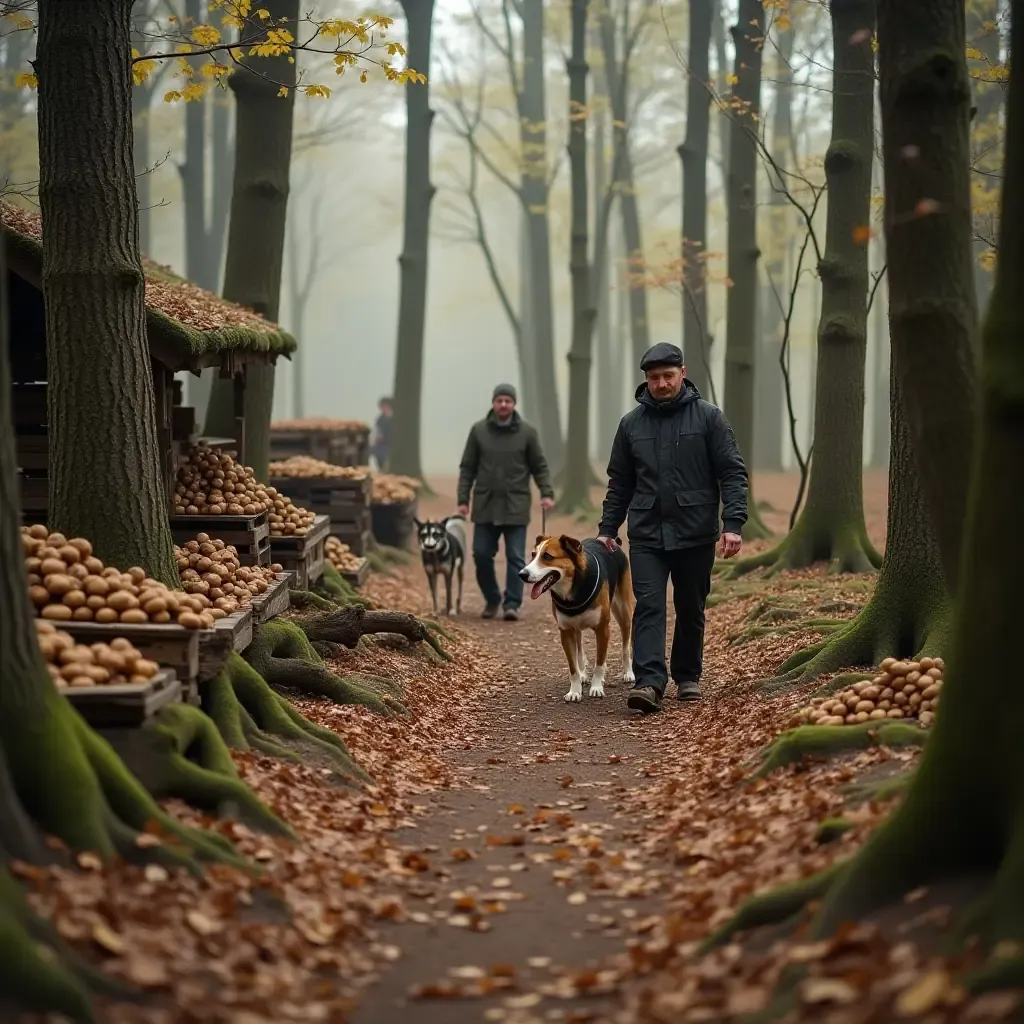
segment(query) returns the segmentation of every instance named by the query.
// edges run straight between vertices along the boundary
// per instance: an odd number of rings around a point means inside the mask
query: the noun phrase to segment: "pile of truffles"
[[[410,503],[415,500],[420,486],[420,481],[408,476],[384,474],[379,474],[374,477],[372,488],[372,503],[385,505]]]
[[[314,430],[333,431],[367,431],[371,428],[364,421],[333,419],[325,417],[311,417],[306,418],[283,420],[272,423],[271,429],[277,431],[289,431],[293,430],[304,431]]]
[[[281,494],[272,487],[265,489],[272,500],[269,516],[270,532],[271,536],[304,536],[313,524],[315,517],[314,513],[303,508],[296,506],[292,500]]]
[[[212,604],[211,612],[216,618],[232,614],[247,606],[253,598],[265,593],[274,580],[275,574],[284,571],[281,565],[245,567],[240,565],[236,548],[225,544],[224,540],[214,539],[202,532],[194,540],[174,549],[183,590],[188,594],[200,596]]]
[[[801,710],[793,721],[792,726],[811,724],[833,726],[885,719],[915,719],[923,726],[932,725],[938,707],[943,683],[944,662],[942,658],[926,658],[910,662],[887,658],[880,665],[880,674],[870,681],[864,681],[829,697],[814,699],[810,706]]]
[[[35,623],[39,645],[50,673],[58,689],[145,683],[159,671],[157,663],[143,658],[141,652],[122,636],[107,643],[95,643],[90,646],[78,644],[68,633],[58,630],[51,621],[37,619]]]
[[[305,455],[297,455],[281,460],[269,462],[269,477],[276,479],[288,478],[293,479],[313,479],[336,478],[359,480],[365,479],[370,473],[369,467],[361,466],[339,466]]]
[[[173,499],[175,515],[254,515],[272,508],[277,493],[257,482],[251,467],[241,466],[228,454],[217,448],[198,446],[191,449],[186,460],[178,469]]]
[[[162,624],[175,623],[189,629],[212,628],[215,619],[221,617],[206,598],[172,590],[162,583],[148,577],[143,568],[133,567],[124,572],[114,567],[107,567],[93,555],[91,542],[81,538],[67,539],[63,534],[50,532],[45,525],[22,527],[22,539],[29,581],[29,595],[39,617],[55,621],[138,624],[153,623]]]
[[[357,573],[365,560],[354,554],[348,545],[344,543],[334,536],[327,538],[325,545],[325,555],[329,562],[340,572]]]

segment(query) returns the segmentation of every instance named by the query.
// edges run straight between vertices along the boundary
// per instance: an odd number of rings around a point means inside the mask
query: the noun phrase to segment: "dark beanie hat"
[[[503,383],[496,386],[493,392],[492,398],[496,398],[500,396],[506,396],[511,398],[513,402],[517,401],[517,392],[513,385],[507,383]]]
[[[647,350],[640,361],[640,369],[644,372],[657,366],[666,366],[683,367],[683,358],[681,349],[675,345],[667,342],[659,342]]]

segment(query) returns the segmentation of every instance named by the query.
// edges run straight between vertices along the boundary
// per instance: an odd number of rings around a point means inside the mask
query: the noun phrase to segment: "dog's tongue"
[[[532,585],[531,592],[531,599],[537,599],[545,592],[547,580],[546,578]]]

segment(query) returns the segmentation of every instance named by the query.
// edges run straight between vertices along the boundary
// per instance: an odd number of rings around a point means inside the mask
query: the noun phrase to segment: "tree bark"
[[[874,371],[872,382],[874,393],[871,450],[871,466],[875,468],[887,468],[890,456],[890,439],[889,378],[890,374],[888,308],[888,287],[887,273],[882,281],[878,284],[873,305],[869,313],[871,338],[875,350]],[[881,259],[877,259],[875,273],[879,272],[883,266]],[[882,245],[878,243],[875,247],[881,257]]]
[[[740,0],[737,24],[731,29],[735,49],[734,82],[729,113],[729,169],[727,187],[727,272],[731,283],[727,295],[727,329],[723,404],[745,460],[752,457],[754,445],[754,395],[757,311],[757,265],[760,254],[757,242],[757,158],[756,139],[760,129],[760,105],[764,8],[759,0]],[[743,536],[750,540],[768,535],[751,493],[748,518]]]
[[[779,363],[783,340],[785,311],[779,299],[788,294],[787,257],[792,236],[792,208],[784,192],[790,185],[785,175],[790,163],[792,124],[792,99],[793,89],[791,61],[795,38],[795,29],[776,30],[775,91],[772,125],[771,162],[766,169],[771,192],[768,202],[768,237],[764,271],[765,279],[760,287],[761,315],[760,345],[755,366],[755,448],[753,454],[753,465],[756,470],[782,471],[784,382]]]
[[[727,56],[725,22],[728,0],[712,0],[712,39],[716,57],[716,79],[715,84],[716,92],[724,104],[730,91],[727,80],[728,57]],[[719,110],[718,123],[719,144],[723,182],[728,182],[730,154],[730,120],[725,110]]]
[[[588,438],[592,340],[595,317],[588,251],[587,80],[589,70],[586,55],[588,0],[571,0],[571,50],[567,65],[569,84],[569,136],[568,149],[571,179],[571,228],[570,267],[572,283],[572,341],[569,355],[570,369],[569,425],[567,437],[564,488],[559,504],[565,511],[588,506],[591,473]]]
[[[602,71],[595,70],[593,74],[594,85],[592,106],[594,126],[593,163],[594,199],[592,204],[594,213],[594,276],[597,353],[597,400],[594,419],[594,454],[598,462],[606,460],[621,414],[621,380],[613,347],[611,326],[610,263],[610,214],[615,195],[610,192],[607,131],[609,104],[607,77]],[[595,43],[600,46],[600,34],[595,32]]]
[[[878,9],[879,67],[885,182],[885,228],[889,277],[891,344],[901,376],[900,383],[912,443],[950,589],[955,595],[972,450],[976,317],[971,250],[972,232],[969,155],[970,84],[965,59],[965,17],[963,0],[880,0]]]
[[[130,48],[131,0],[81,0],[71,19],[67,2],[48,0],[40,5],[39,51],[36,62],[39,84],[40,202],[43,226],[42,285],[46,314],[49,444],[49,516],[52,529],[91,540],[98,557],[115,566],[140,565],[162,582],[177,584],[156,428],[153,375],[145,324],[145,288],[138,241],[138,206],[133,165]]]
[[[429,78],[427,84],[410,84],[405,87],[406,108],[405,203],[403,252],[399,258],[400,274],[399,313],[393,395],[395,406],[389,468],[396,473],[422,478],[421,423],[430,207],[436,190],[430,180],[430,139],[434,113],[429,104]],[[407,24],[408,65],[429,76],[434,0],[400,0]]]
[[[547,144],[546,85],[544,51],[545,14],[544,0],[522,0],[521,9],[523,58],[520,90],[517,99],[520,128],[520,151],[523,165],[520,190],[525,213],[528,248],[530,315],[524,318],[523,345],[532,345],[536,377],[535,405],[537,414],[537,425],[547,459],[554,470],[560,470],[566,456],[561,420],[561,404],[557,385],[549,210],[550,191]]]
[[[210,261],[207,252],[207,167],[206,98],[184,103],[185,137],[185,161],[178,166],[181,181],[184,206],[185,256],[186,278],[216,293],[219,281],[211,282],[206,272]],[[201,0],[185,0],[185,27],[199,25],[202,21]]]
[[[1024,814],[1024,791],[1013,783],[1024,775],[1024,752],[1018,728],[1024,715],[1024,690],[1001,667],[1001,652],[1018,626],[1015,600],[1024,563],[1018,550],[992,542],[1005,531],[1006,511],[1024,497],[1024,461],[1021,457],[1021,424],[1024,420],[1024,315],[1019,285],[1024,271],[1024,205],[1019,188],[1002,191],[1000,249],[995,285],[984,330],[976,456],[972,469],[964,539],[962,591],[969,599],[960,601],[938,714],[919,766],[901,805],[856,857],[824,903],[814,931],[820,936],[917,887],[943,878],[988,877],[993,884],[964,922],[963,935],[979,935],[986,950],[1024,940],[1020,895],[1024,882],[1024,848],[1021,843]],[[931,18],[922,53],[954,62],[964,51],[955,45],[963,20],[963,4],[898,4],[910,12],[889,10],[890,0],[880,4],[880,63],[901,56],[903,70],[922,67],[914,61],[925,5]],[[1024,172],[1024,76],[1011,74],[1007,114],[1006,181],[1017,181]],[[1019,953],[993,957],[968,983],[1019,986],[1024,964]],[[1011,0],[1011,51],[1024,51],[1024,2]],[[958,80],[960,76],[947,64],[940,81]]]
[[[824,163],[829,198],[824,253],[818,267],[822,285],[814,413],[814,453],[806,502],[792,531],[774,551],[754,561],[780,568],[800,568],[825,560],[832,572],[866,572],[881,562],[867,536],[863,510],[863,440],[868,284],[868,238],[863,235],[869,222],[874,139],[873,126],[874,67],[871,45],[874,26],[874,0],[832,0],[830,7],[833,43],[832,135]]]
[[[223,298],[254,310],[272,322],[278,321],[284,254],[291,154],[296,66],[287,55],[245,58],[230,79],[236,107],[234,177],[224,279]],[[248,366],[244,408],[245,432],[245,459],[262,481],[268,478],[270,425],[274,390],[274,366],[269,363]],[[212,387],[205,428],[207,434],[232,437],[235,431],[233,381],[218,377]],[[264,6],[275,22],[297,23],[300,11],[300,0],[267,0]],[[286,98],[278,95],[281,84],[289,88]],[[244,67],[249,60],[254,62],[252,72]]]
[[[1004,90],[999,82],[975,79],[972,81],[975,112],[972,121],[972,140],[976,140],[972,160],[974,172],[974,184],[986,192],[997,190],[1002,173],[1001,163],[1002,149],[998,142],[1001,131],[1000,116],[1004,99]],[[999,0],[970,0],[966,5],[966,35],[968,44],[983,54],[984,62],[978,65],[978,73],[1000,65]],[[989,246],[987,242],[975,238],[973,245],[976,300],[979,311],[983,312],[987,306],[993,283],[993,272],[981,262]]]
[[[711,352],[712,338],[708,329],[705,250],[707,231],[707,167],[710,129],[709,56],[715,0],[690,0],[686,132],[685,140],[677,149],[681,161],[682,179],[682,328],[684,360],[687,374],[705,400],[712,401],[711,368]]]

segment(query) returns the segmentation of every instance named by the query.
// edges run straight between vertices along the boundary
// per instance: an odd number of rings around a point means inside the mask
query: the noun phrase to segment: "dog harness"
[[[569,601],[563,600],[553,593],[551,595],[553,603],[557,610],[566,616],[575,616],[587,610],[599,590],[602,580],[601,555],[598,550],[587,548],[583,549],[593,556],[587,560],[587,571],[583,578],[575,582]],[[572,599],[576,591],[588,593],[584,600]],[[610,597],[614,597],[614,579],[609,579]]]

